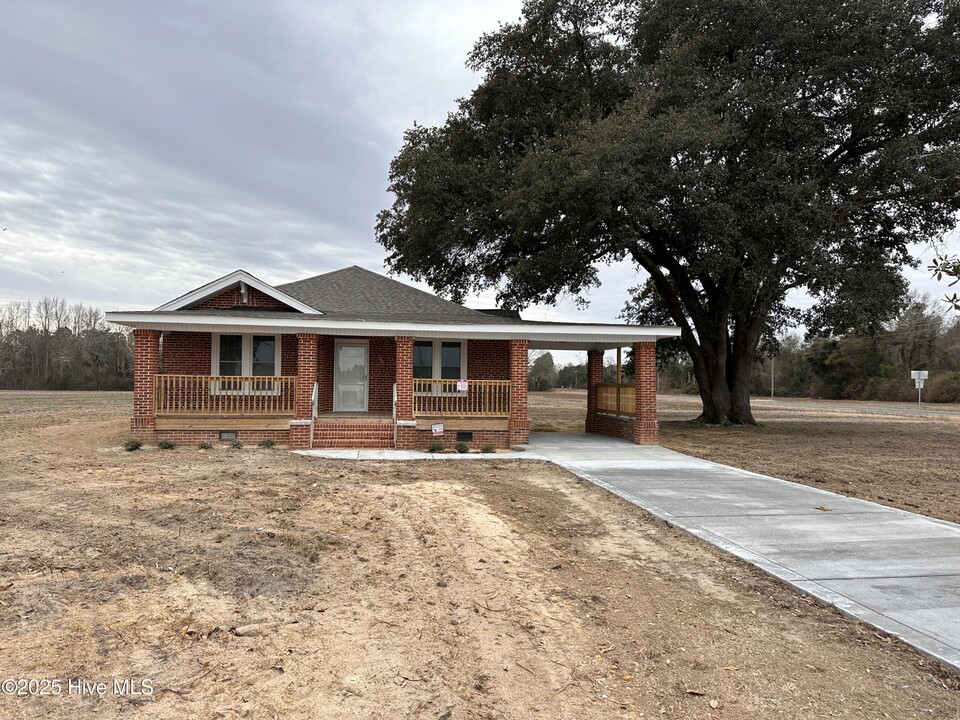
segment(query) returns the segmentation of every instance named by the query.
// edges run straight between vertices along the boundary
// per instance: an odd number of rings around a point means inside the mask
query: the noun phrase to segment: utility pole
[[[774,397],[774,370],[775,358],[771,355],[771,380],[770,395],[772,401]]]

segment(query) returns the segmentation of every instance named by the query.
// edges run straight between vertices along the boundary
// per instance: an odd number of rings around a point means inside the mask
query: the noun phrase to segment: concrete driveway
[[[960,671],[960,525],[709,462],[657,447],[646,447],[604,436],[575,433],[533,433],[526,456],[540,456],[735,555],[857,619],[872,624]]]

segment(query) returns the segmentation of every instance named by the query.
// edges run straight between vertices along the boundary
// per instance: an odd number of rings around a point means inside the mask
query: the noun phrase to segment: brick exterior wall
[[[397,449],[426,450],[435,443],[440,443],[446,448],[452,448],[457,444],[456,431],[448,431],[441,437],[433,437],[431,428],[428,426],[419,428],[397,427]],[[504,430],[473,430],[473,440],[467,443],[469,448],[477,451],[485,445],[492,445],[497,449],[509,449],[511,445],[511,432]]]
[[[154,436],[156,440],[167,439],[181,445],[194,445],[202,441],[209,442],[213,444],[222,443],[226,446],[230,441],[219,441],[219,430],[195,430],[157,430]],[[285,446],[289,443],[290,432],[286,430],[274,430],[242,429],[237,431],[237,438],[245,444],[255,444],[261,440],[268,439]],[[229,420],[225,420],[223,430],[232,430]]]
[[[297,374],[298,338],[297,334],[283,334],[281,338],[280,363],[281,362],[280,374],[286,376],[292,376]]]
[[[133,333],[134,343],[134,410],[130,425],[132,434],[143,439],[152,439],[155,432],[154,399],[154,377],[159,370],[161,332],[156,330],[135,329]]]
[[[633,441],[639,444],[659,444],[659,426],[657,418],[657,388],[656,343],[652,342],[633,343],[633,353],[635,365],[635,416],[632,435]]]
[[[603,382],[603,350],[589,350],[587,354],[587,411],[585,423],[585,432],[590,433],[602,432],[597,423],[597,393],[596,389],[597,385]]]
[[[510,444],[525,444],[529,442],[528,391],[528,371],[529,367],[528,350],[529,344],[527,340],[509,340],[509,375],[511,392],[510,399],[510,415],[509,424]]]
[[[396,365],[397,357],[394,337],[370,337],[369,342],[369,386],[368,411],[373,412],[380,412],[391,413],[393,408],[393,386],[395,381]],[[392,427],[391,429],[391,444],[392,442]]]
[[[215,296],[206,299],[195,305],[190,309],[227,309],[237,307],[284,310],[293,310],[288,305],[254,288],[247,286],[248,298],[248,304],[243,304],[239,286],[229,289]]]
[[[510,378],[510,357],[509,340],[468,340],[467,345],[467,378],[473,380],[504,380]]]
[[[176,332],[164,332],[162,336],[161,367],[161,372],[167,374],[211,375],[211,350],[212,334],[204,332]]]
[[[333,412],[334,355],[334,337],[321,335],[318,339],[318,373],[317,377],[319,397],[318,402],[318,412]]]

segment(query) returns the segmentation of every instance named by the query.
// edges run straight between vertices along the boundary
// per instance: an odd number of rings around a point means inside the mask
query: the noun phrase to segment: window
[[[413,353],[413,378],[433,378],[433,341],[415,341]]]
[[[276,336],[253,336],[252,341],[252,375],[257,376],[272,376],[276,375]]]
[[[413,378],[457,380],[467,378],[466,343],[457,341],[423,340],[414,341],[413,355]]]
[[[274,377],[280,375],[280,335],[224,334],[213,334],[212,341],[211,374],[222,376],[243,376]],[[237,380],[211,383],[211,393],[245,393],[276,392],[279,386],[272,381],[244,381]]]
[[[465,372],[461,372],[461,343],[457,342],[443,342],[441,346],[441,366],[440,379],[457,379],[465,377]]]
[[[237,376],[242,375],[242,335],[219,335],[219,355],[218,372],[214,374],[232,376]]]

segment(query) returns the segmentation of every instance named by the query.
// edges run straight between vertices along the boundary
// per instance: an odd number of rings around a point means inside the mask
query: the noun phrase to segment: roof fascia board
[[[247,316],[205,315],[190,317],[145,313],[108,312],[104,318],[109,322],[134,328],[218,332],[234,330],[244,332],[262,330],[292,333],[298,332],[337,335],[406,336],[430,338],[457,337],[467,339],[526,339],[547,342],[636,342],[680,336],[680,329],[675,327],[633,326],[569,325],[502,324],[410,323],[339,321],[322,317],[309,320],[297,318],[252,318]]]
[[[242,282],[258,290],[300,312],[316,314],[324,313],[296,299],[258,279],[240,268],[231,273],[204,285],[173,300],[155,309],[159,311],[170,311],[181,310],[210,297],[217,295],[237,283]]]

